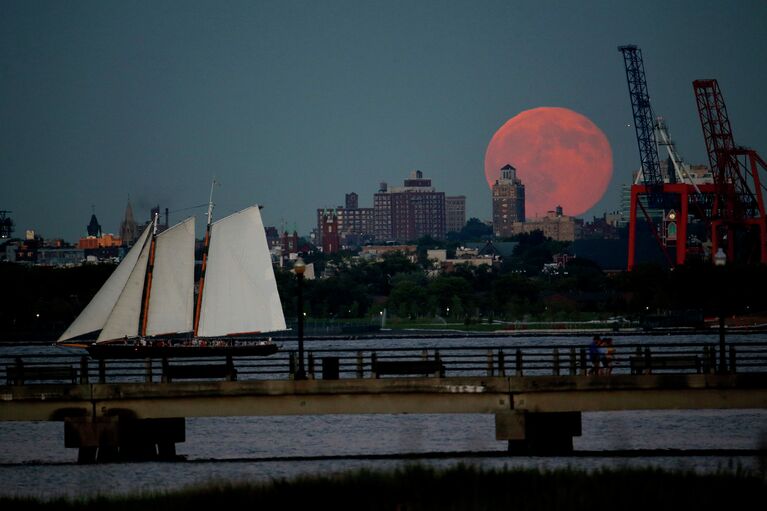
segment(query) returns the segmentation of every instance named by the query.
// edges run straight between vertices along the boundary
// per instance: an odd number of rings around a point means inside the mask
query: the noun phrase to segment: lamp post
[[[716,267],[717,273],[719,312],[719,373],[727,373],[725,347],[724,308],[724,298],[722,295],[724,288],[724,280],[723,269],[728,258],[720,246],[714,256],[714,262]]]
[[[298,336],[298,369],[294,377],[297,381],[306,379],[306,375],[304,363],[304,348],[303,344],[304,338],[303,295],[303,283],[306,266],[302,258],[299,257],[294,264],[293,269],[297,278],[297,296]]]

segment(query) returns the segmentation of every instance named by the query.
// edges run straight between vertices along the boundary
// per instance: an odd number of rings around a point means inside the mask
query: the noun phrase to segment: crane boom
[[[662,194],[663,179],[661,175],[655,135],[655,120],[650,103],[641,51],[636,45],[625,45],[618,48],[623,55],[628,85],[641,164],[640,170],[642,183],[647,186],[650,191],[650,202],[658,203],[657,197]]]

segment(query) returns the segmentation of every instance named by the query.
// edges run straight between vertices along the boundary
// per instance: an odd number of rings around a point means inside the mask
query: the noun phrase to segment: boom
[[[655,135],[655,120],[650,103],[641,51],[636,45],[625,45],[618,48],[623,55],[630,97],[632,105],[633,116],[641,163],[640,173],[635,184],[639,184],[640,178],[642,183],[651,190],[651,196],[662,194],[663,179],[661,175]]]

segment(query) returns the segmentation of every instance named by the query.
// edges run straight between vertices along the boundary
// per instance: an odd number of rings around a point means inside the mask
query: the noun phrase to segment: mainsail
[[[144,291],[147,267],[149,260],[150,249],[153,241],[151,237],[144,242],[138,258],[118,299],[108,317],[97,339],[96,343],[125,338],[133,338],[139,335],[139,323],[142,304],[142,296]],[[154,221],[150,223],[150,228],[154,229]]]
[[[201,303],[197,336],[208,337],[284,330],[286,326],[266,240],[264,227],[258,206],[252,206],[211,224],[210,240],[204,288]]]
[[[95,296],[82,312],[58,339],[59,343],[88,334],[94,334],[104,327],[115,305],[118,301],[135,267],[152,229],[151,223],[141,235],[135,244]]]
[[[195,225],[194,216],[157,235],[156,242],[151,292],[149,299],[146,335],[150,336],[191,332],[192,328],[194,288],[194,263]]]

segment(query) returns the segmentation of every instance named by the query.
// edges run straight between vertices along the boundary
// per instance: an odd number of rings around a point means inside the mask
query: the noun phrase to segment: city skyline
[[[217,218],[253,203],[263,204],[264,223],[308,234],[316,221],[316,208],[339,205],[339,193],[358,192],[361,207],[369,207],[380,182],[396,182],[416,168],[432,178],[447,195],[466,195],[466,218],[491,219],[491,195],[484,178],[484,154],[492,136],[510,117],[540,106],[566,107],[589,118],[608,138],[613,154],[613,176],[605,195],[583,218],[618,209],[621,185],[629,183],[639,163],[624,69],[617,46],[636,43],[643,50],[649,90],[656,114],[664,116],[681,155],[690,163],[708,163],[690,82],[699,78],[718,78],[726,101],[736,142],[765,153],[767,146],[760,117],[767,107],[760,85],[767,72],[759,65],[767,56],[761,24],[767,19],[767,6],[759,2],[739,2],[732,7],[713,2],[642,3],[589,2],[567,7],[531,2],[443,2],[360,4],[353,2],[260,4],[252,2],[137,3],[81,2],[70,4],[7,1],[0,5],[0,61],[5,77],[0,83],[0,166],[5,184],[0,189],[0,209],[12,211],[17,237],[30,228],[47,238],[76,239],[85,234],[92,204],[104,231],[117,233],[129,196],[138,221],[155,205],[171,209],[171,224],[194,212],[201,220],[205,209],[187,210],[207,201],[213,175],[223,184],[214,191]]]

